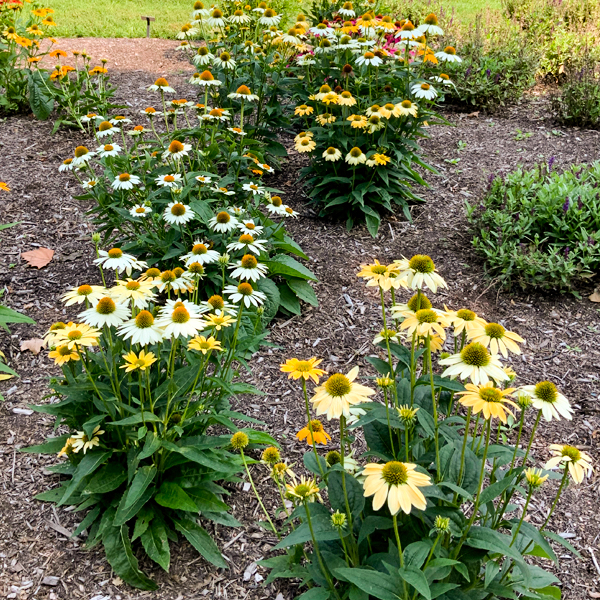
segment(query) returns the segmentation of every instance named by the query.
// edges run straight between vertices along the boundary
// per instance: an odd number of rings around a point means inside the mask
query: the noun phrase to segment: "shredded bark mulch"
[[[363,365],[362,374],[374,375],[363,359],[374,352],[371,340],[382,327],[377,295],[355,277],[360,264],[376,258],[385,261],[418,253],[430,254],[450,287],[435,297],[436,305],[472,309],[488,320],[497,321],[526,339],[523,354],[509,361],[524,385],[547,379],[554,380],[576,408],[573,422],[543,423],[532,448],[538,466],[547,460],[549,443],[570,443],[588,451],[597,462],[600,455],[600,421],[598,398],[600,363],[598,306],[586,300],[594,286],[580,290],[582,299],[573,296],[499,291],[485,277],[482,263],[472,248],[464,214],[464,201],[476,202],[486,188],[488,176],[555,157],[555,168],[598,159],[598,132],[558,128],[551,121],[545,99],[534,97],[492,116],[448,113],[449,126],[432,127],[422,148],[440,175],[426,175],[431,188],[421,191],[426,203],[413,208],[413,222],[393,216],[383,222],[379,237],[373,240],[362,226],[348,232],[343,223],[318,219],[295,180],[304,159],[292,151],[281,172],[268,182],[283,191],[284,197],[302,216],[288,225],[290,233],[311,258],[310,267],[320,279],[314,287],[321,303],[317,309],[304,305],[302,315],[274,321],[269,339],[276,346],[263,349],[253,360],[249,378],[266,396],[240,399],[238,408],[266,422],[265,429],[281,440],[284,456],[300,466],[306,448],[294,435],[305,423],[301,389],[279,372],[279,364],[289,357],[321,356],[328,371],[347,371],[356,364]],[[47,378],[58,373],[44,353],[20,352],[20,341],[42,336],[52,322],[75,317],[76,311],[64,310],[58,298],[68,287],[97,280],[90,237],[93,229],[85,215],[87,205],[71,197],[79,194],[78,184],[69,176],[57,173],[58,166],[85,138],[79,132],[61,131],[51,137],[52,123],[35,121],[31,116],[17,116],[0,121],[0,179],[11,185],[12,193],[0,195],[0,223],[19,221],[19,225],[0,233],[0,288],[5,290],[2,302],[35,318],[37,325],[19,325],[0,337],[0,348],[22,378],[0,383],[6,399],[0,408],[0,594],[9,598],[118,600],[128,598],[160,598],[164,600],[211,598],[291,600],[298,592],[293,583],[284,581],[265,588],[261,584],[267,573],[255,563],[269,554],[277,540],[257,524],[261,512],[250,491],[231,486],[233,513],[245,526],[238,530],[209,525],[231,568],[221,572],[205,562],[184,541],[172,547],[172,567],[168,575],[147,560],[140,565],[161,585],[158,593],[133,590],[114,575],[100,550],[84,551],[82,538],[69,538],[83,515],[33,500],[34,495],[56,485],[59,477],[44,468],[56,462],[55,458],[19,453],[19,449],[41,441],[52,431],[53,419],[31,411],[27,405],[44,402]],[[563,599],[578,600],[600,597],[600,522],[597,515],[599,480],[597,476],[567,490],[550,525],[583,554],[580,561],[557,548],[562,563],[555,571],[562,581]],[[194,94],[181,73],[187,64],[169,54],[176,43],[150,39],[152,51],[137,52],[143,45],[141,40],[75,40],[92,55],[115,61],[116,102],[127,104],[135,123],[140,109],[158,102],[146,89],[158,76],[168,75],[180,98]],[[549,483],[531,502],[528,519],[541,524],[551,504],[557,483]],[[40,246],[56,250],[52,263],[40,270],[27,267],[20,254]],[[271,509],[278,502],[264,473],[256,467],[255,477]],[[533,134],[518,141],[518,130]],[[336,447],[337,432],[329,431],[334,440],[329,447]],[[132,77],[131,65],[143,70]]]

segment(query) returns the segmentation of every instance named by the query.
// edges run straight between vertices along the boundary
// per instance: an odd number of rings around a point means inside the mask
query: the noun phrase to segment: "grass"
[[[193,4],[192,0],[146,0],[142,3],[138,0],[93,0],[50,0],[49,4],[55,11],[54,17],[59,26],[52,32],[55,37],[146,37],[146,21],[141,19],[141,14],[156,17],[151,27],[151,37],[174,38],[181,25],[189,21]],[[460,20],[471,21],[478,12],[487,8],[500,9],[501,0],[453,0],[443,2],[444,10],[454,9],[456,15]],[[433,9],[437,8],[438,1],[434,0],[431,4]],[[297,10],[290,7],[291,12]]]

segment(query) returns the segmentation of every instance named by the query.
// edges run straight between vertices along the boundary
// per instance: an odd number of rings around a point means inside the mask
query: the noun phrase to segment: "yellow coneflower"
[[[502,389],[496,388],[491,381],[481,385],[477,385],[470,383],[466,384],[466,390],[457,394],[462,396],[460,403],[464,406],[472,408],[474,414],[482,412],[485,419],[495,418],[499,418],[502,423],[507,423],[507,413],[514,417],[514,414],[506,406],[507,404],[515,408],[519,406],[509,399],[513,394],[516,388],[510,388]]]
[[[317,385],[319,382],[319,378],[326,373],[325,371],[316,367],[323,361],[315,357],[305,360],[300,360],[296,358],[288,359],[285,364],[280,365],[281,371],[289,374],[288,377],[296,380],[301,378],[307,381],[311,378]]]
[[[419,488],[430,486],[432,482],[429,476],[416,471],[416,465],[411,463],[404,463],[396,461],[391,461],[384,464],[367,464],[363,470],[364,480],[364,497],[373,496],[373,508],[376,512],[382,507],[387,499],[388,507],[392,515],[396,515],[401,510],[408,515],[411,511],[413,506],[420,510],[425,510],[427,503],[425,497]]]

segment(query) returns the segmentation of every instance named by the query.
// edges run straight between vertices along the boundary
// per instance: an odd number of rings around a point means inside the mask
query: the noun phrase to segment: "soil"
[[[375,352],[370,341],[382,327],[377,295],[355,277],[359,266],[376,258],[383,262],[417,253],[429,254],[450,287],[436,296],[436,303],[454,308],[469,307],[488,320],[497,321],[526,339],[523,354],[509,362],[518,373],[520,385],[548,379],[556,382],[575,407],[574,421],[543,423],[533,444],[533,455],[538,466],[547,460],[549,443],[570,443],[587,451],[597,460],[600,455],[600,419],[598,399],[600,358],[598,306],[586,300],[594,286],[580,290],[582,299],[573,296],[499,291],[484,276],[483,265],[471,246],[464,213],[464,201],[476,202],[486,188],[488,176],[555,157],[555,168],[598,159],[598,132],[557,128],[550,119],[545,98],[533,96],[492,116],[447,113],[449,125],[432,127],[422,149],[440,174],[426,176],[430,186],[421,193],[427,203],[414,209],[411,224],[399,216],[386,219],[375,241],[362,226],[347,232],[343,223],[316,218],[301,188],[295,184],[296,172],[305,160],[293,151],[272,185],[282,190],[284,199],[302,215],[287,225],[292,236],[304,249],[319,280],[315,287],[320,307],[303,306],[302,315],[273,321],[270,338],[275,347],[262,350],[253,360],[249,378],[266,396],[247,400],[238,408],[266,422],[265,429],[282,441],[283,455],[298,466],[306,449],[294,436],[305,423],[301,390],[278,370],[285,358],[319,356],[328,370],[346,372],[356,364],[363,366],[362,373],[372,375],[363,358]],[[35,318],[36,325],[18,325],[0,337],[0,348],[21,378],[0,383],[6,401],[0,407],[0,594],[9,598],[118,600],[129,598],[172,600],[211,598],[291,600],[298,592],[292,581],[262,587],[266,572],[253,564],[268,554],[276,540],[256,524],[261,515],[255,499],[241,487],[231,487],[233,514],[245,525],[240,531],[216,526],[212,531],[232,568],[225,573],[210,566],[185,542],[173,548],[170,574],[143,560],[141,566],[161,585],[158,592],[139,592],[122,583],[112,572],[101,550],[84,551],[81,538],[69,538],[82,516],[32,499],[34,495],[55,485],[59,477],[45,470],[56,458],[19,453],[19,449],[41,441],[52,431],[53,420],[27,408],[44,400],[47,378],[58,372],[43,353],[20,352],[20,342],[43,335],[51,323],[76,314],[63,309],[58,297],[69,287],[96,281],[86,204],[73,199],[80,189],[69,176],[56,173],[59,165],[83,139],[80,133],[62,130],[51,137],[52,122],[37,122],[30,116],[16,116],[0,121],[0,180],[7,182],[13,191],[0,195],[0,223],[20,222],[0,235],[0,289],[4,289],[2,302]],[[598,517],[598,475],[566,491],[552,520],[552,529],[568,538],[583,556],[579,561],[560,550],[561,566],[556,571],[562,581],[563,599],[578,600],[600,597],[600,521]],[[192,93],[181,74],[187,64],[173,57],[168,44],[153,46],[134,60],[138,40],[73,40],[74,47],[115,61],[113,80],[119,87],[115,101],[128,105],[131,116],[157,99],[145,90],[159,76],[167,76],[179,96]],[[541,523],[550,506],[557,485],[548,483],[530,504],[530,520]],[[56,250],[52,263],[40,270],[28,267],[20,254],[40,246]],[[259,467],[254,475],[270,509],[277,501]],[[137,65],[140,70],[133,78],[124,65]],[[334,448],[339,432],[329,430]],[[518,136],[518,131],[532,133],[531,137]]]

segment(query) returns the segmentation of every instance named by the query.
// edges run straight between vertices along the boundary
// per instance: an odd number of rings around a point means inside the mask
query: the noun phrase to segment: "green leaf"
[[[284,309],[293,314],[297,315],[301,314],[301,307],[297,297],[295,294],[287,284],[288,283],[282,283],[278,285],[280,297],[280,304]]]
[[[218,499],[218,497],[211,491],[201,487],[185,488],[186,493],[194,502],[198,510],[203,512],[207,511],[212,513],[219,512],[225,512],[230,509],[227,504]]]
[[[20,449],[20,452],[29,453],[54,454],[58,453],[64,446],[67,439],[71,436],[68,434],[57,437],[47,438],[46,442],[25,448]]]
[[[489,486],[482,491],[480,495],[479,501],[481,505],[485,504],[493,500],[504,492],[513,482],[513,477],[509,475],[503,479]]]
[[[35,321],[29,317],[18,312],[3,305],[0,305],[0,324],[3,325],[9,323],[24,323],[35,324]]]
[[[155,488],[150,486],[144,493],[135,503],[128,508],[125,508],[125,504],[127,496],[127,490],[123,495],[119,504],[114,520],[114,526],[121,526],[137,515],[147,502],[151,499],[155,492]]]
[[[331,518],[329,510],[324,507],[316,508],[312,504],[309,507],[315,537],[318,542],[324,541],[339,540],[339,535],[336,529],[334,529],[331,523]],[[312,540],[312,536],[309,528],[308,523],[304,522],[276,545],[273,549],[276,550],[304,543]]]
[[[124,426],[137,425],[144,422],[162,422],[160,418],[153,414],[145,411],[143,416],[140,411],[140,413],[131,416],[118,421],[109,422],[105,425],[110,426]]]
[[[150,521],[149,525],[142,534],[140,539],[145,550],[150,558],[168,572],[170,561],[170,554],[169,541],[165,524],[161,518],[155,518]]]
[[[339,575],[359,588],[371,596],[380,600],[398,600],[400,591],[397,586],[396,582],[387,574],[372,570],[361,568],[339,568],[334,571],[334,575]]]
[[[405,565],[420,569],[427,558],[433,542],[427,541],[418,541],[412,543],[405,547],[403,552]]]
[[[114,461],[103,466],[90,480],[83,491],[83,494],[102,494],[113,491],[119,487],[127,478],[127,469],[120,463]]]
[[[204,558],[217,567],[227,569],[228,567],[223,558],[214,541],[206,531],[196,523],[188,519],[175,519],[175,524],[176,530],[182,533],[190,543]]]
[[[306,281],[302,279],[288,279],[287,281],[288,285],[292,290],[300,299],[309,304],[316,307],[320,304],[319,303],[317,297],[313,289],[310,284]]]
[[[466,542],[471,547],[485,550],[502,555],[510,557],[517,560],[521,560],[521,555],[515,548],[510,546],[511,537],[500,533],[487,527],[473,526],[469,532]]]
[[[113,451],[108,451],[106,452],[91,452],[85,455],[79,464],[62,498],[57,504],[57,506],[64,505],[77,489],[81,483],[83,479],[92,473],[104,463],[111,455]]]
[[[438,375],[434,375],[434,387],[439,388],[450,391],[456,392],[465,391],[465,386],[458,380],[453,380],[446,377],[442,377]],[[420,377],[415,383],[416,386],[423,385],[430,385],[430,379],[429,375],[425,375]]]
[[[62,498],[66,490],[67,484],[46,491],[36,495],[35,499],[40,501],[58,503]]]
[[[107,560],[115,572],[122,580],[136,588],[144,590],[153,590],[157,589],[157,585],[151,580],[139,569],[138,562],[133,554],[127,526],[123,525],[120,527],[108,527],[103,534],[103,542]]]
[[[75,537],[88,528],[95,522],[97,518],[100,514],[102,510],[102,505],[97,505],[89,512],[78,526],[71,535],[71,537]]]
[[[142,535],[148,528],[151,521],[155,516],[154,508],[153,510],[152,506],[144,506],[139,512],[136,519],[133,535],[131,539],[132,542]]]
[[[51,84],[47,84],[48,75],[38,70],[30,70],[28,80],[29,103],[32,111],[38,120],[46,120],[52,112],[54,107],[54,99],[49,88]]]
[[[545,552],[545,557],[550,559],[558,566],[559,562],[557,557],[551,546],[547,541],[544,536],[539,530],[539,529],[530,523],[523,521],[520,528],[520,535],[524,536],[525,538],[534,542],[535,546],[540,548]],[[515,528],[520,520],[514,519],[510,521]]]
[[[138,469],[128,490],[123,508],[125,510],[129,508],[140,499],[152,482],[157,473],[157,469],[155,465],[147,465]]]
[[[144,446],[142,450],[138,456],[139,460],[142,460],[149,457],[161,447],[161,441],[156,435],[153,431],[148,431],[145,438],[145,442]]]
[[[409,584],[414,587],[417,592],[427,600],[431,600],[431,592],[426,578],[424,574],[420,569],[411,566],[407,566],[398,570],[400,577]]]
[[[582,558],[580,554],[566,539],[559,535],[553,532],[548,530],[544,530],[543,533],[544,537],[549,538],[554,541],[560,544],[566,548],[578,558]]]
[[[338,471],[330,472],[327,482],[329,498],[332,508],[344,512],[346,511],[345,498],[342,483],[342,479],[344,476],[346,487],[346,491],[350,510],[354,516],[361,513],[365,505],[364,488],[352,475]]]
[[[198,507],[194,501],[180,486],[175,483],[166,481],[161,486],[155,497],[155,501],[160,505],[169,508],[193,512],[198,512]]]
[[[365,222],[370,235],[376,239],[381,220],[379,215],[376,213],[374,214],[365,214]]]
[[[381,529],[385,530],[393,528],[393,523],[392,519],[386,517],[372,516],[370,515],[365,518],[361,525],[358,541],[359,544],[375,531]]]
[[[313,587],[307,591],[297,598],[297,600],[327,600],[331,597],[331,592],[325,588],[319,587]]]
[[[280,302],[280,295],[278,287],[271,279],[263,278],[258,281],[257,286],[258,290],[264,293],[267,297],[267,299],[263,305],[264,309],[263,317],[262,318],[264,323],[267,324],[273,319],[279,310]]]
[[[551,598],[555,600],[561,600],[561,589],[555,586],[549,586],[537,589],[536,592],[540,595],[545,596]]]
[[[317,281],[314,274],[300,263],[288,255],[278,254],[265,262],[269,268],[270,274],[301,278],[302,279]]]

